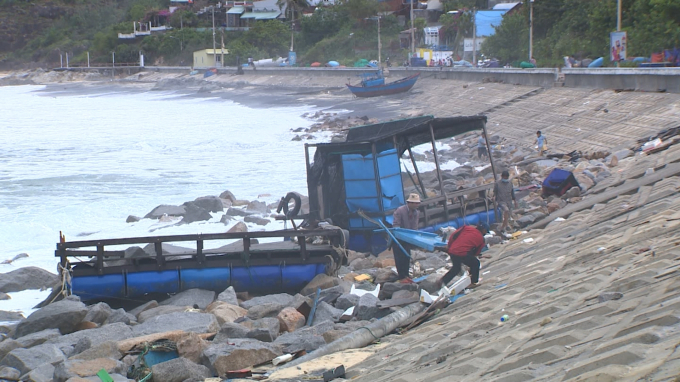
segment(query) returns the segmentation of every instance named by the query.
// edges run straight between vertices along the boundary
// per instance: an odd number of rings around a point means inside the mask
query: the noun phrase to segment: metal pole
[[[530,25],[529,54],[529,61],[530,63],[533,56],[533,6],[534,0],[530,0]]]
[[[115,51],[113,51],[112,54],[112,81],[115,77]]]
[[[476,66],[476,22],[475,18],[476,10],[477,9],[473,8],[473,16],[472,14],[473,25],[473,65]]]
[[[410,65],[410,61],[414,54],[415,49],[414,26],[414,19],[413,6],[413,2],[416,0],[410,0],[410,14],[411,34],[411,45],[409,61],[409,65]]]
[[[379,68],[382,68],[381,53],[381,48],[380,29],[380,15],[378,15],[378,58]]]
[[[212,8],[212,16],[213,42],[213,54],[214,66],[218,66],[216,64],[216,51],[215,32],[215,26],[214,9],[214,5]]]
[[[66,59],[66,67],[69,68],[69,65],[68,52],[65,53]]]
[[[63,68],[63,54],[60,53],[60,68]]]
[[[621,25],[622,13],[621,0],[618,0],[617,3],[617,32],[621,31]],[[620,67],[620,63],[618,60],[615,66]]]
[[[447,200],[446,194],[444,189],[443,180],[441,172],[441,169],[438,157],[438,151],[436,147],[436,143],[434,131],[432,124],[430,122],[429,127],[431,138],[431,140],[435,162],[437,173],[438,180],[440,187],[440,192],[443,197],[444,195],[444,204],[443,204],[446,221],[448,222],[449,218]]]
[[[494,182],[498,182],[495,165],[489,141],[488,133],[486,127],[486,121],[485,121],[482,128],[484,136],[487,149],[487,153],[489,158],[494,178]],[[495,220],[498,221],[500,217],[498,215],[498,208],[495,197],[493,202],[494,206],[494,212]]]
[[[89,50],[87,53],[87,64],[89,69],[90,66],[90,59]]]

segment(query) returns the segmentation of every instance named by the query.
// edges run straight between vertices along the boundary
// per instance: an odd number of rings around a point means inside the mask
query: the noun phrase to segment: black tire
[[[300,211],[302,202],[300,196],[293,192],[289,192],[283,199],[283,211],[285,215],[290,218],[291,217],[297,216]],[[295,203],[292,209],[289,209],[290,203],[292,199]]]

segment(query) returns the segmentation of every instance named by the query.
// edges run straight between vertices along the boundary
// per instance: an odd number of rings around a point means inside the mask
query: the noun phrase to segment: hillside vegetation
[[[147,64],[174,65],[192,63],[192,51],[213,47],[212,17],[210,13],[197,14],[199,10],[215,2],[208,0],[196,0],[193,5],[180,8],[167,20],[172,30],[130,40],[118,39],[118,33],[132,33],[134,21],[157,20],[159,11],[169,9],[170,0],[0,0],[0,66],[6,68],[29,67],[55,67],[68,54],[70,66],[86,65],[88,53],[92,64],[111,63],[114,52],[116,63],[137,63],[140,50],[145,54]],[[225,64],[234,65],[237,57],[271,58],[286,55],[291,46],[291,33],[294,34],[294,46],[300,65],[335,60],[350,66],[359,58],[378,59],[377,22],[373,17],[385,9],[385,3],[372,0],[341,0],[334,6],[319,8],[310,16],[301,16],[304,0],[279,0],[281,4],[287,4],[286,21],[273,20],[255,23],[248,31],[232,32],[217,30],[214,41],[218,48],[223,45],[231,53],[225,57]],[[616,29],[616,0],[560,0],[540,1],[534,2],[534,55],[542,66],[560,65],[562,56],[607,57],[609,32]],[[655,51],[680,46],[680,0],[623,0],[623,30],[628,31],[629,56],[648,56]],[[527,6],[507,17],[496,29],[496,35],[487,39],[482,49],[485,55],[499,58],[502,62],[512,62],[528,57],[529,21]],[[417,41],[422,41],[422,28],[428,25],[442,25],[440,44],[456,47],[461,54],[462,39],[472,35],[471,9],[485,9],[486,0],[443,0],[444,11],[459,10],[458,14],[433,15],[429,22],[422,17],[415,20]],[[400,47],[398,33],[408,27],[399,24],[395,15],[381,17],[382,57],[398,63],[407,57],[408,49]]]

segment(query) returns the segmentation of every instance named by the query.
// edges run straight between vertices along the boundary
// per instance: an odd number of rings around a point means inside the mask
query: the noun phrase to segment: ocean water
[[[220,223],[221,213],[215,213],[210,221],[178,226],[149,219],[126,224],[129,214],[142,217],[160,204],[178,205],[202,196],[217,195],[228,189],[239,199],[274,202],[291,190],[307,195],[303,142],[290,140],[296,135],[291,129],[310,126],[314,122],[302,117],[304,113],[320,109],[315,106],[251,108],[220,98],[198,97],[174,92],[108,91],[59,92],[40,86],[0,87],[0,262],[26,252],[29,256],[9,264],[0,264],[0,274],[25,266],[37,266],[56,273],[58,260],[53,254],[61,231],[69,241],[144,236],[225,232],[232,226]],[[15,299],[11,302],[0,301],[0,310],[21,310],[28,314],[31,310]],[[282,229],[284,223],[273,221],[265,227],[249,224],[250,231]],[[20,298],[30,305],[46,292],[25,294]],[[316,141],[328,141],[329,134],[316,134]],[[458,166],[450,163],[445,168]]]

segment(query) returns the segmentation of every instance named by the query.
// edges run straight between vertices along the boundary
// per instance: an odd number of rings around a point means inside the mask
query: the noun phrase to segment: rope
[[[371,329],[365,326],[361,326],[363,327],[360,327],[356,330],[360,329],[364,329],[368,330],[371,335],[373,336],[376,341],[378,341],[381,339],[375,335],[371,330]]]
[[[59,296],[68,297],[71,293],[70,287],[72,279],[72,272],[70,269],[70,265],[67,260],[67,267],[63,267],[60,262],[58,265],[58,271],[61,277],[61,291],[57,294],[54,297],[49,303],[53,303]]]

